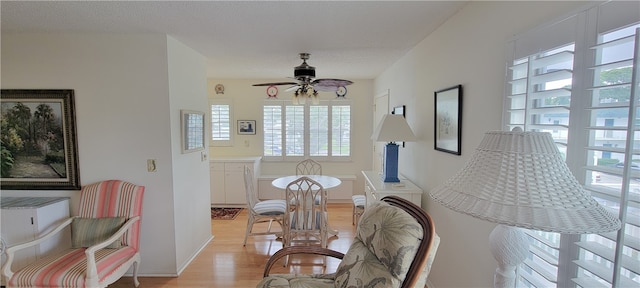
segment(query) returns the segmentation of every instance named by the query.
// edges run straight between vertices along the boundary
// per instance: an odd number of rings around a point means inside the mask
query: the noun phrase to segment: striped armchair
[[[77,216],[68,219],[46,235],[33,241],[11,247],[6,250],[8,258],[1,271],[7,280],[7,287],[105,287],[119,279],[133,264],[133,275],[135,286],[139,285],[137,277],[137,267],[140,261],[139,248],[140,224],[143,196],[145,187],[119,180],[109,180],[82,187]],[[68,226],[71,226],[72,242],[69,249],[42,258],[15,272],[10,270],[16,251],[42,243]]]

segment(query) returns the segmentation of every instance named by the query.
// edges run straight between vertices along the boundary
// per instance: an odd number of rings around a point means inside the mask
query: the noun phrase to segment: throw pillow
[[[72,248],[89,247],[105,240],[111,236],[120,229],[125,222],[126,218],[124,217],[112,217],[108,218],[75,218],[71,224],[72,244]],[[117,240],[104,248],[115,249],[120,248],[121,244],[121,240]]]

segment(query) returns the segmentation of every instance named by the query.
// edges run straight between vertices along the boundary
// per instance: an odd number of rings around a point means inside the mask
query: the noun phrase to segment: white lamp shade
[[[568,168],[550,134],[543,132],[516,132],[492,131],[487,133],[475,153],[463,169],[447,181],[430,192],[431,197],[443,205],[455,211],[467,214],[487,221],[530,229],[561,233],[576,234],[599,233],[618,230],[621,225],[620,220],[598,203],[580,184]]]
[[[415,137],[411,129],[405,119],[402,115],[390,114],[386,114],[382,119],[376,128],[371,138],[372,140],[382,142],[410,141],[414,141]]]

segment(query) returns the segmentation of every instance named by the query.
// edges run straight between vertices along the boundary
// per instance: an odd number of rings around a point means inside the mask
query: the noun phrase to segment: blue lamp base
[[[386,144],[384,152],[383,174],[382,177],[383,182],[400,182],[398,175],[398,163],[399,145],[391,142]]]

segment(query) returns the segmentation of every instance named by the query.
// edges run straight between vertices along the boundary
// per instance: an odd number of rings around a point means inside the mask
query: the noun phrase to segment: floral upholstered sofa
[[[288,247],[277,252],[270,258],[265,268],[264,277],[256,286],[261,288],[272,287],[294,287],[298,288],[327,287],[424,287],[439,241],[432,221],[428,214],[419,207],[410,202],[395,196],[388,196],[366,208],[358,225],[355,238],[351,246],[345,254],[335,251],[315,246]],[[279,274],[269,275],[269,271],[277,260],[290,254],[310,254],[308,253],[334,257],[342,259],[335,273],[306,275],[296,274]]]

